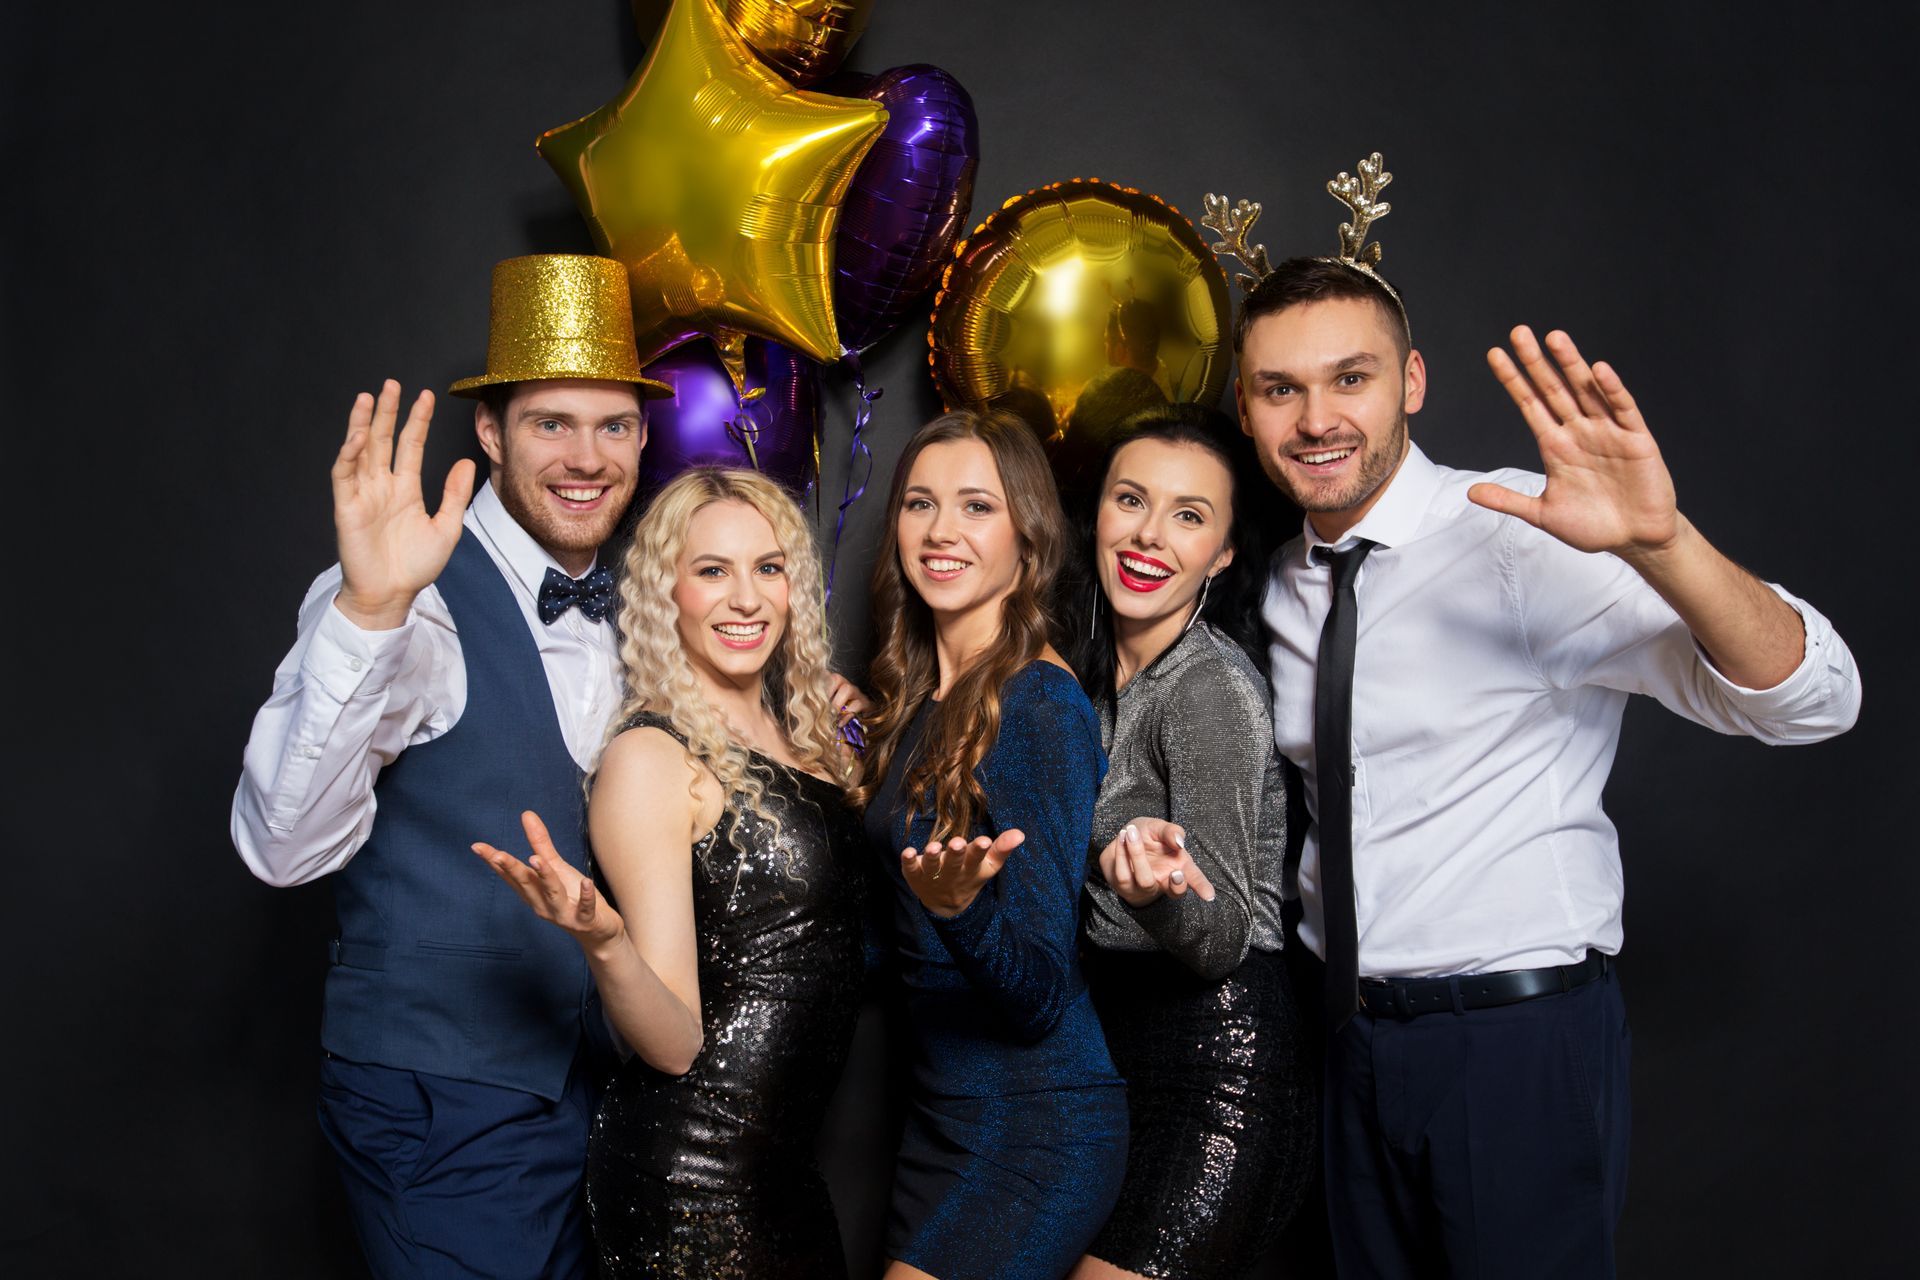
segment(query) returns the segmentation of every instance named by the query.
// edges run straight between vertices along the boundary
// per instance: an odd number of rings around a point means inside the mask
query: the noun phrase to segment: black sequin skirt
[[[1088,947],[1085,970],[1115,1065],[1127,1082],[1130,1129],[1129,1162],[1119,1201],[1088,1252],[1122,1269],[1151,1277],[1224,1278],[1242,1275],[1269,1248],[1295,1211],[1317,1172],[1319,1103],[1316,1068],[1286,965],[1281,955],[1254,950],[1225,981],[1207,982],[1161,952],[1117,952]]]

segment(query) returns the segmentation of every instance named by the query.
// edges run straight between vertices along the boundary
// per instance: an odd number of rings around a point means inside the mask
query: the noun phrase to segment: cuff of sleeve
[[[394,680],[406,655],[416,616],[411,610],[402,626],[386,631],[368,631],[357,626],[330,602],[311,638],[302,665],[306,675],[342,703],[353,697],[383,691]]]
[[[998,920],[998,900],[990,884],[983,887],[966,909],[954,916],[944,917],[928,913],[937,933],[950,948],[970,954],[977,954]]]
[[[1766,583],[1768,587],[1796,611],[1802,622],[1804,635],[1803,657],[1796,669],[1780,682],[1768,689],[1758,690],[1735,683],[1718,670],[1696,640],[1695,649],[1708,676],[1720,689],[1737,700],[1749,714],[1762,715],[1773,709],[1783,710],[1823,698],[1829,677],[1827,650],[1833,639],[1831,624],[1820,612],[1774,583]]]

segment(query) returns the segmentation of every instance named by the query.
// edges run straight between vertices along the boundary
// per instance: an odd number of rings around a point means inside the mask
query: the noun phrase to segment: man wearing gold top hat
[[[360,1240],[378,1276],[572,1277],[590,1269],[581,1182],[603,1024],[580,948],[526,911],[467,848],[475,837],[518,830],[521,810],[576,817],[553,825],[554,844],[571,863],[586,868],[581,781],[618,699],[609,574],[595,559],[634,495],[646,427],[643,398],[672,393],[639,370],[624,268],[603,258],[549,254],[508,260],[494,268],[488,371],[451,389],[479,400],[474,423],[490,472],[476,494],[472,462],[454,464],[436,513],[428,515],[419,474],[434,396],[422,391],[398,433],[399,385],[357,397],[332,475],[339,564],[316,579],[301,608],[298,635],[253,726],[230,825],[237,850],[257,877],[278,886],[333,876],[339,919],[325,989],[319,1120],[338,1157]]]

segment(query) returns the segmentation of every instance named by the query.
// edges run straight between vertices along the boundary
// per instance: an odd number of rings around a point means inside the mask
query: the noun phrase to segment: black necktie
[[[1358,606],[1354,586],[1362,562],[1377,544],[1362,538],[1344,552],[1318,546],[1313,553],[1317,561],[1331,565],[1332,600],[1321,634],[1317,663],[1314,741],[1318,800],[1316,819],[1326,972],[1326,1014],[1336,1032],[1350,1020],[1357,1008],[1357,939],[1352,856],[1352,698]]]
[[[569,609],[577,607],[586,618],[595,622],[603,621],[612,606],[612,572],[608,566],[599,566],[578,580],[550,567],[546,570],[537,598],[538,615],[543,623],[551,625]]]

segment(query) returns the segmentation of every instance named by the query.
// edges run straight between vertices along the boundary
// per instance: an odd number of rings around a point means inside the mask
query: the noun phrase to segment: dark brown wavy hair
[[[1039,656],[1052,637],[1053,621],[1050,598],[1070,540],[1058,492],[1040,441],[1022,419],[1004,410],[964,409],[943,414],[923,426],[907,443],[894,472],[871,590],[875,632],[880,642],[869,672],[878,709],[868,725],[870,746],[863,782],[853,795],[859,805],[868,803],[896,763],[908,769],[898,794],[919,812],[930,792],[936,837],[970,835],[987,804],[975,771],[996,740],[1001,720],[1001,689],[1008,679]],[[918,455],[931,444],[977,439],[987,446],[999,472],[1010,517],[1022,544],[1022,563],[1011,592],[1004,598],[1002,624],[996,639],[953,683],[946,696],[934,705],[917,753],[905,763],[895,759],[903,732],[939,684],[932,612],[904,576],[897,527],[908,479]]]

